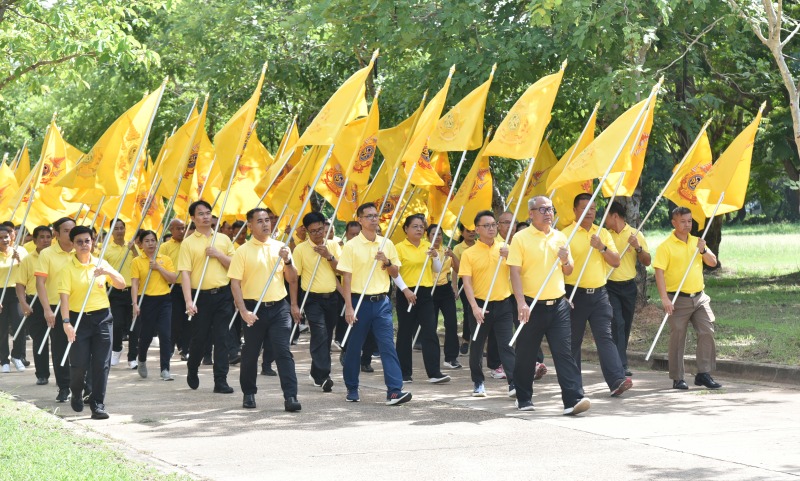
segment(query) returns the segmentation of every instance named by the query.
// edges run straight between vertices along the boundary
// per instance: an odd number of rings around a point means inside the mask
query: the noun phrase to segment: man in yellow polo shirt
[[[240,385],[243,392],[243,408],[256,408],[255,400],[258,359],[263,344],[269,343],[275,360],[285,401],[284,406],[287,412],[299,411],[302,407],[297,399],[297,381],[294,361],[290,350],[291,318],[284,280],[290,284],[292,303],[296,305],[296,293],[297,273],[293,266],[289,248],[282,243],[271,238],[271,223],[266,209],[256,208],[246,213],[248,226],[252,234],[251,239],[235,251],[228,271],[235,304],[245,323],[244,332],[245,341],[243,345],[240,372]],[[256,306],[273,270],[275,274],[257,311]]]
[[[49,350],[46,345],[40,354],[38,349],[44,338],[47,326],[41,303],[38,298],[34,303],[33,299],[36,292],[36,279],[35,272],[39,265],[40,252],[51,245],[52,236],[49,226],[38,226],[32,231],[36,248],[25,257],[16,271],[16,291],[19,304],[23,314],[28,317],[26,326],[32,338],[34,363],[37,380],[36,385],[48,385],[50,373],[48,358]]]
[[[452,278],[454,291],[461,301],[462,307],[462,343],[459,350],[461,354],[466,355],[468,351],[471,337],[470,332],[470,326],[473,324],[471,312],[466,296],[463,291],[462,282],[458,276],[458,272],[456,269]],[[465,225],[459,223],[458,228],[461,235],[459,243],[454,246],[452,250],[456,260],[460,260],[465,250],[475,244],[477,238],[477,234],[473,225],[473,229],[467,229]]]
[[[113,350],[111,361],[111,367],[119,363],[123,347],[123,337],[128,336],[128,351],[127,360],[129,369],[136,369],[138,365],[137,357],[138,351],[138,340],[141,322],[134,326],[134,332],[129,332],[132,321],[132,310],[130,290],[131,280],[131,267],[133,259],[139,255],[133,239],[126,243],[126,227],[124,221],[117,219],[112,227],[112,239],[109,243],[104,257],[112,267],[123,275],[126,284],[124,288],[118,289],[112,287],[108,295],[114,322]]]
[[[345,319],[352,329],[346,342],[343,375],[347,391],[346,402],[360,402],[358,389],[362,347],[371,328],[377,342],[384,371],[384,378],[387,389],[386,405],[397,405],[410,401],[412,393],[402,391],[403,383],[400,365],[393,339],[392,305],[389,298],[390,278],[398,275],[400,262],[394,245],[388,238],[382,248],[383,237],[378,235],[379,215],[375,203],[365,203],[358,207],[356,212],[362,231],[344,245],[337,269],[343,273],[342,280],[343,295],[345,303]],[[364,298],[356,314],[354,307],[363,293]],[[376,260],[378,264],[374,272],[370,272]]]
[[[626,208],[619,202],[615,201],[608,207],[609,213],[607,220],[608,229],[618,252],[622,253],[626,246],[630,246],[620,260],[620,266],[612,270],[606,286],[613,312],[612,337],[617,348],[626,376],[633,375],[628,367],[627,356],[627,348],[633,320],[638,292],[635,280],[637,274],[636,267],[638,261],[645,267],[650,266],[651,258],[646,241],[642,233],[638,232],[626,222]]]
[[[70,396],[70,371],[69,358],[62,367],[61,361],[64,356],[68,342],[61,325],[62,320],[60,310],[56,308],[60,301],[58,290],[58,277],[68,262],[72,259],[73,245],[69,235],[71,229],[75,227],[75,223],[70,217],[63,217],[53,223],[53,228],[56,235],[54,243],[40,252],[39,259],[39,266],[35,271],[37,292],[41,303],[46,324],[51,330],[50,342],[52,342],[52,362],[57,385],[59,390],[56,402],[66,402]],[[47,344],[42,351],[46,355]]]
[[[302,221],[307,233],[307,239],[296,246],[292,255],[301,283],[300,292],[295,292],[291,307],[293,317],[299,322],[301,314],[299,305],[308,291],[308,298],[303,309],[311,331],[310,352],[312,360],[310,374],[311,380],[316,387],[322,387],[323,392],[330,392],[334,383],[330,377],[331,367],[330,347],[332,334],[338,320],[341,308],[340,285],[336,275],[336,267],[341,256],[341,248],[336,240],[325,240],[326,229],[325,218],[320,212],[310,212],[303,217]]]
[[[605,287],[606,282],[605,277],[610,265],[615,268],[619,266],[619,255],[608,231],[594,224],[596,210],[595,203],[589,204],[591,195],[582,192],[574,198],[573,208],[577,220],[565,228],[563,232],[568,239],[577,228],[577,233],[572,238],[569,247],[577,267],[564,279],[568,296],[574,291],[573,303],[574,307],[571,313],[572,352],[577,366],[581,368],[581,347],[584,337],[587,320],[593,335],[604,379],[614,397],[619,396],[633,385],[630,378],[626,377],[616,346],[613,341],[611,330],[613,314]],[[578,286],[579,275],[588,256],[589,261]],[[586,215],[580,225],[575,224],[585,210]]]
[[[170,294],[172,306],[171,317],[171,338],[175,347],[179,351],[181,360],[185,362],[188,358],[190,331],[190,326],[186,312],[186,307],[181,285],[181,276],[178,275],[176,281],[172,286]],[[163,242],[159,250],[159,255],[165,255],[171,259],[173,266],[177,266],[181,244],[184,239],[186,231],[186,224],[180,219],[174,217],[167,228],[171,235],[167,241]]]
[[[564,276],[572,273],[574,264],[566,244],[566,236],[551,227],[554,214],[552,202],[545,196],[536,196],[528,201],[531,227],[516,234],[514,243],[510,247],[508,262],[512,287],[517,301],[517,316],[523,326],[517,339],[515,381],[517,388],[517,408],[522,411],[534,410],[532,399],[536,360],[542,339],[545,335],[553,357],[561,392],[565,415],[574,415],[589,409],[590,401],[584,397],[581,374],[572,356],[570,308],[565,296]],[[545,285],[544,280],[555,262],[560,263]],[[529,305],[538,294],[538,299],[531,312]]]
[[[188,313],[191,317],[192,335],[190,346],[190,353],[187,365],[187,385],[196,390],[199,386],[198,370],[209,338],[213,339],[214,351],[213,371],[214,375],[214,392],[227,394],[234,392],[227,382],[229,366],[229,345],[228,341],[229,323],[233,313],[233,304],[227,271],[234,251],[231,240],[226,235],[217,235],[213,247],[211,243],[213,233],[211,207],[207,201],[199,200],[190,205],[189,212],[196,229],[192,235],[185,238],[181,244],[177,268],[180,273],[182,290]],[[196,305],[193,297],[199,288],[200,292]],[[207,257],[209,257],[204,277],[202,272]]]
[[[713,267],[717,265],[717,259],[713,252],[707,248],[705,240],[691,235],[692,221],[691,210],[684,207],[676,207],[671,214],[671,222],[674,228],[673,233],[658,247],[653,264],[657,286],[662,303],[669,317],[670,337],[668,352],[669,376],[673,381],[673,389],[687,390],[688,386],[684,379],[684,355],[688,323],[692,323],[697,335],[696,360],[698,371],[695,377],[695,385],[716,389],[723,387],[711,377],[710,372],[715,370],[716,353],[714,335],[714,315],[711,309],[709,296],[704,293],[703,264]],[[689,271],[673,305],[672,300],[687,270]],[[695,252],[700,252],[689,265],[690,261]]]
[[[509,249],[496,240],[498,224],[492,211],[479,211],[474,222],[479,237],[473,246],[465,250],[460,260],[458,276],[463,280],[464,289],[472,315],[471,332],[475,332],[477,325],[481,325],[475,340],[471,342],[469,352],[469,362],[472,380],[474,384],[473,396],[482,397],[486,396],[482,366],[483,351],[489,332],[494,331],[500,358],[507,377],[509,397],[516,397],[516,392],[513,377],[515,362],[514,349],[508,345],[513,335],[513,311],[508,267],[506,261]],[[489,290],[498,262],[500,269],[490,295]],[[489,301],[485,314],[481,311],[487,300]]]

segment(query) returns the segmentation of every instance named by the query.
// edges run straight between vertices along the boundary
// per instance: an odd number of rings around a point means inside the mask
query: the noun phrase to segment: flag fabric
[[[380,112],[379,111],[378,94],[373,100],[372,106],[366,118],[353,121],[344,128],[337,139],[334,148],[334,154],[342,163],[346,177],[350,179],[350,183],[354,183],[364,188],[369,182],[369,178],[378,142]]]
[[[547,177],[552,168],[557,164],[558,160],[547,140],[542,143],[536,156],[530,176],[525,176],[529,170],[526,168],[516,182],[509,195],[506,209],[513,211],[521,197],[523,201],[517,214],[517,222],[528,221],[528,214],[527,201],[533,197],[539,195],[546,195],[546,183]],[[522,187],[526,177],[529,179],[524,193],[521,193]]]
[[[764,105],[762,105],[755,118],[731,143],[697,186],[695,193],[706,217],[711,217],[715,207],[724,192],[724,197],[715,215],[720,215],[741,209],[744,204],[749,180],[753,146],[760,122]]]
[[[165,85],[148,95],[121,116],[112,124],[95,144],[88,154],[81,156],[74,168],[65,174],[56,184],[66,187],[84,190],[97,189],[107,196],[117,196],[121,194],[136,159],[151,119],[154,115]]]
[[[390,190],[389,186],[392,174],[390,171],[391,167],[387,158],[374,176],[372,181],[364,192],[359,201],[361,204],[371,202],[375,204],[376,208],[380,210],[380,217],[379,221],[381,225],[387,224],[396,207],[400,201],[400,195],[401,191]],[[381,205],[385,206],[381,211]]]
[[[386,168],[384,171],[387,176],[387,188],[393,174],[396,169],[400,164],[404,148],[411,135],[421,115],[424,108],[424,98],[418,108],[406,119],[396,126],[386,129],[380,130],[378,134],[378,147],[384,157]],[[397,193],[401,192],[397,189]]]
[[[197,157],[199,150],[199,139],[198,134],[200,129],[204,129],[207,111],[207,98],[200,113],[195,109],[190,116],[188,121],[183,125],[172,135],[165,142],[157,162],[162,179],[157,192],[164,198],[170,199],[180,184],[181,191],[186,193],[190,190],[192,177],[196,167]]]
[[[427,208],[429,192],[421,187],[414,188],[416,189],[411,189],[407,192],[403,201],[397,204],[397,208],[402,210],[397,212],[397,216],[391,226],[386,223],[381,225],[382,232],[386,232],[389,236],[389,239],[395,244],[403,241],[407,236],[403,228],[403,224],[406,218],[411,215],[418,214],[428,217],[429,213]]]
[[[19,190],[19,184],[11,168],[6,163],[0,163],[0,190],[0,213],[7,213],[1,216],[4,218],[9,218],[11,211],[16,207],[12,203],[14,197],[13,194]]]
[[[451,174],[450,168],[449,157],[446,151],[435,153],[432,160],[432,164],[437,174],[444,182],[442,186],[430,186],[428,192],[427,199],[428,221],[430,224],[442,222],[441,229],[450,232],[454,227],[456,216],[448,210],[444,211],[445,204],[454,181]],[[445,215],[442,220],[442,215],[443,211]]]
[[[284,206],[287,206],[287,212],[297,215],[306,197],[309,193],[309,185],[324,159],[327,152],[318,146],[312,146],[306,153],[300,162],[267,196],[267,204],[273,212],[277,214],[281,212]]]
[[[644,162],[653,122],[654,111],[657,98],[654,97],[648,108],[644,121],[633,135],[638,135],[637,139],[633,145],[632,150],[624,150],[618,164],[624,157],[624,162],[630,165],[630,169],[624,173],[624,178],[616,192],[617,197],[632,197],[640,179],[643,169]],[[610,173],[603,185],[603,195],[609,198],[613,195],[622,173]]]
[[[671,183],[665,187],[664,196],[679,206],[686,207],[692,211],[692,216],[697,222],[701,229],[705,226],[706,216],[696,196],[696,189],[711,168],[712,164],[712,153],[707,134],[704,130],[691,152],[687,152],[686,160],[675,175]],[[678,168],[677,164],[673,172]]]
[[[449,211],[457,215],[461,208],[464,207],[461,219],[461,223],[469,230],[474,230],[474,217],[480,210],[491,210],[493,190],[493,181],[489,166],[490,157],[485,154],[489,142],[487,137],[483,147],[479,152],[477,157],[449,206]]]
[[[428,144],[429,149],[439,152],[444,151],[461,151],[478,149],[482,145],[484,113],[489,90],[492,82],[494,71],[494,67],[488,80],[466,96],[442,117],[438,121],[435,128],[431,134]]]
[[[31,162],[28,148],[29,147],[25,146],[21,153],[15,169],[14,174],[18,184],[22,185],[24,180],[27,178],[31,171]]]
[[[269,186],[273,188],[280,184],[282,181],[300,161],[303,157],[303,147],[296,144],[299,138],[297,126],[294,119],[289,129],[282,139],[278,150],[277,157],[268,168],[266,175],[257,182],[255,191],[260,197]]]
[[[557,73],[544,77],[529,87],[517,101],[500,124],[492,141],[486,149],[486,156],[496,156],[519,160],[531,158],[538,152],[545,129],[550,122],[552,107],[561,82],[566,64]]]
[[[38,182],[36,199],[42,202],[51,209],[67,211],[78,207],[62,200],[62,196],[66,198],[72,197],[75,193],[57,184],[58,180],[74,167],[77,162],[84,154],[66,142],[62,136],[54,121],[50,125],[46,135],[42,153],[40,177]]]

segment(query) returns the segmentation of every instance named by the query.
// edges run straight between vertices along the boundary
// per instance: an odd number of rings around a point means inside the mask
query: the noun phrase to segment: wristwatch
[[[335,256],[333,255],[332,255],[327,259],[330,263],[331,262],[335,260]]]
[[[392,263],[390,259],[387,259],[387,263],[383,265],[387,268],[392,266]]]
[[[289,259],[284,261],[285,265],[290,265],[292,264],[292,260],[290,257]]]
[[[63,324],[69,324],[70,322],[71,321],[67,318],[68,319],[62,319]]]
[[[638,253],[642,253],[643,251],[643,247],[640,246],[640,247],[636,249],[637,254]]]
[[[603,249],[600,250],[601,253],[605,253],[608,249],[608,246],[604,246]]]

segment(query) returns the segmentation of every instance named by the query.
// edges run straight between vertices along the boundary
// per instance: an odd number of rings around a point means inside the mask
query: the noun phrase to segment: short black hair
[[[54,230],[59,231],[61,226],[62,225],[67,222],[71,222],[75,223],[75,220],[69,217],[62,217],[54,222],[53,225]]]
[[[356,213],[358,217],[362,217],[361,216],[366,209],[371,208],[378,210],[377,206],[372,202],[369,202],[362,204],[357,208]]]
[[[267,209],[261,207],[257,207],[250,210],[246,213],[246,217],[248,222],[252,220],[256,213],[263,212],[266,213],[269,217],[269,213]]]
[[[625,206],[621,203],[616,200],[610,204],[607,208],[609,210],[609,214],[616,214],[623,219],[626,218],[626,210]]]
[[[123,226],[123,227],[125,226],[125,222],[121,219],[118,218],[114,220],[112,219],[113,221],[111,225],[110,227],[113,228],[112,226],[116,226],[116,224],[119,224]]]
[[[688,214],[692,214],[691,210],[688,208],[680,206],[678,206],[672,210],[670,218],[672,220],[676,218],[677,217],[682,216]]]
[[[15,230],[16,226],[12,221],[3,221],[1,225],[8,227],[13,230],[14,228]]]
[[[75,237],[84,234],[88,234],[92,238],[92,230],[89,226],[77,226],[70,230],[69,237],[70,241],[74,242]]]
[[[194,222],[190,222],[187,228],[187,230],[196,230],[196,226]]]
[[[593,195],[584,192],[577,195],[574,199],[573,204],[573,208],[577,208],[580,202],[584,200],[591,200],[592,196]]]
[[[157,241],[159,239],[158,238],[155,232],[151,230],[139,230],[138,235],[137,233],[137,238],[139,242],[143,242],[145,238],[149,235],[153,235]]]
[[[418,214],[413,214],[406,217],[404,222],[403,227],[404,230],[409,227],[412,222],[417,219],[421,220],[422,222],[424,227],[426,221],[425,216],[422,214],[416,213]]]
[[[493,211],[489,210],[482,210],[477,213],[474,219],[474,223],[477,227],[479,221],[482,217],[489,216],[496,220],[496,217]]]
[[[346,225],[346,231],[353,227],[357,227],[357,228],[361,229],[361,225],[356,221],[348,221]]]
[[[245,222],[241,220],[236,220],[232,225],[233,228],[236,229],[241,229],[245,224]]]
[[[306,213],[301,222],[306,229],[311,225],[315,223],[320,222],[325,223],[327,219],[320,213],[311,211],[313,212]]]
[[[40,233],[45,232],[50,233],[52,236],[52,232],[49,227],[41,225],[35,228],[32,233],[33,238],[37,238]]]
[[[514,232],[518,232],[530,226],[530,223],[526,221],[521,221],[523,222],[518,222],[516,226],[516,231]]]
[[[190,204],[189,208],[189,212],[190,216],[194,216],[195,215],[195,211],[198,206],[203,206],[209,209],[209,210],[213,210],[211,206],[207,201],[203,200],[199,200]]]
[[[9,235],[14,231],[12,230],[14,229],[10,228],[3,223],[4,224],[0,224],[0,232],[5,232],[9,234]]]
[[[435,230],[437,226],[438,228],[438,224],[434,223],[433,223],[427,227],[426,234],[429,235],[431,235]]]

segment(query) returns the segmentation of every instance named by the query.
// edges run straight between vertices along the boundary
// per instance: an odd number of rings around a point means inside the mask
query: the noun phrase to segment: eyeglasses
[[[542,207],[531,209],[538,211],[540,214],[545,215],[549,213],[554,213],[554,208],[551,206],[544,206],[546,207]]]
[[[316,235],[321,234],[325,231],[326,228],[324,226],[319,228],[312,230],[307,231],[312,235]]]
[[[377,214],[366,214],[368,215],[363,215],[360,217],[366,219],[371,220],[375,220],[379,218],[379,215]]]
[[[513,222],[509,221],[500,221],[499,224],[502,225],[509,225]]]
[[[92,241],[91,239],[86,239],[82,240],[78,240],[74,241],[74,244],[79,245],[91,245]]]
[[[492,223],[490,224],[486,224],[478,225],[478,227],[480,227],[491,230],[491,229],[495,229],[499,226],[498,225],[497,223]]]

